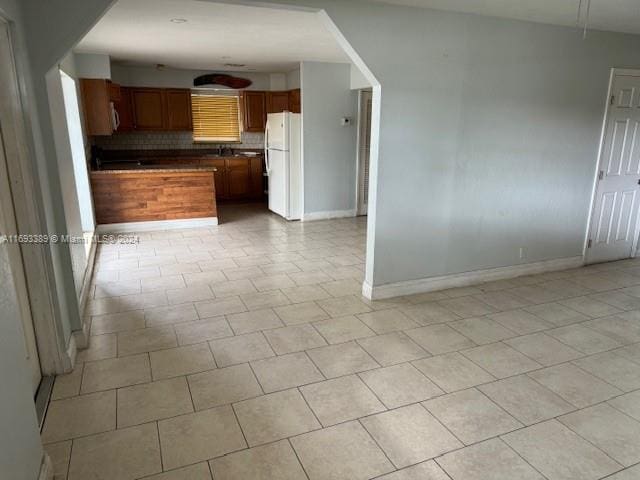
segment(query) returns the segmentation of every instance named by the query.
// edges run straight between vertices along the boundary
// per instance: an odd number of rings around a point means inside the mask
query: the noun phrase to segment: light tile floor
[[[223,207],[224,223],[215,228],[142,233],[138,244],[102,245],[98,253],[91,301],[87,310],[92,325],[90,348],[79,353],[76,371],[57,378],[42,436],[55,465],[56,479],[257,480],[337,479],[436,480],[621,480],[640,479],[640,260],[629,260],[375,302],[361,298],[366,222],[364,218],[289,224],[257,207]]]

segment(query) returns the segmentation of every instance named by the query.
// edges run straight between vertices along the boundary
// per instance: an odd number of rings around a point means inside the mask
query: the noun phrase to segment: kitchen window
[[[241,141],[241,129],[239,99],[239,95],[226,95],[201,92],[193,92],[191,96],[193,128],[193,138],[195,142],[206,142],[229,143]]]

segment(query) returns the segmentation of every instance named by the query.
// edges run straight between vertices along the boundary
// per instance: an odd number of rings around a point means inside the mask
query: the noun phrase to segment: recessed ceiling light
[[[245,64],[237,63],[225,63],[224,66],[229,67],[234,67],[239,68],[247,66]]]
[[[170,21],[177,24],[185,23],[189,20],[182,18],[171,18]]]

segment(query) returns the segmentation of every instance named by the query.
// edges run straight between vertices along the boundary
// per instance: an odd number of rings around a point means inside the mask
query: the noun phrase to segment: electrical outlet
[[[525,255],[525,251],[524,247],[520,247],[519,250],[519,258],[522,259],[523,259]]]

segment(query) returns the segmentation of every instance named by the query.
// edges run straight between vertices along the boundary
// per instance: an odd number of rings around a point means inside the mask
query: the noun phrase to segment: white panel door
[[[268,204],[270,210],[286,218],[288,214],[289,177],[288,173],[287,156],[288,152],[276,150],[268,150]]]
[[[587,261],[591,263],[615,260],[631,257],[637,241],[638,211],[640,200],[640,71],[637,76],[629,75],[616,75],[613,80],[612,91],[612,103],[609,108],[605,129],[604,143],[599,168],[599,177],[587,252]]]

